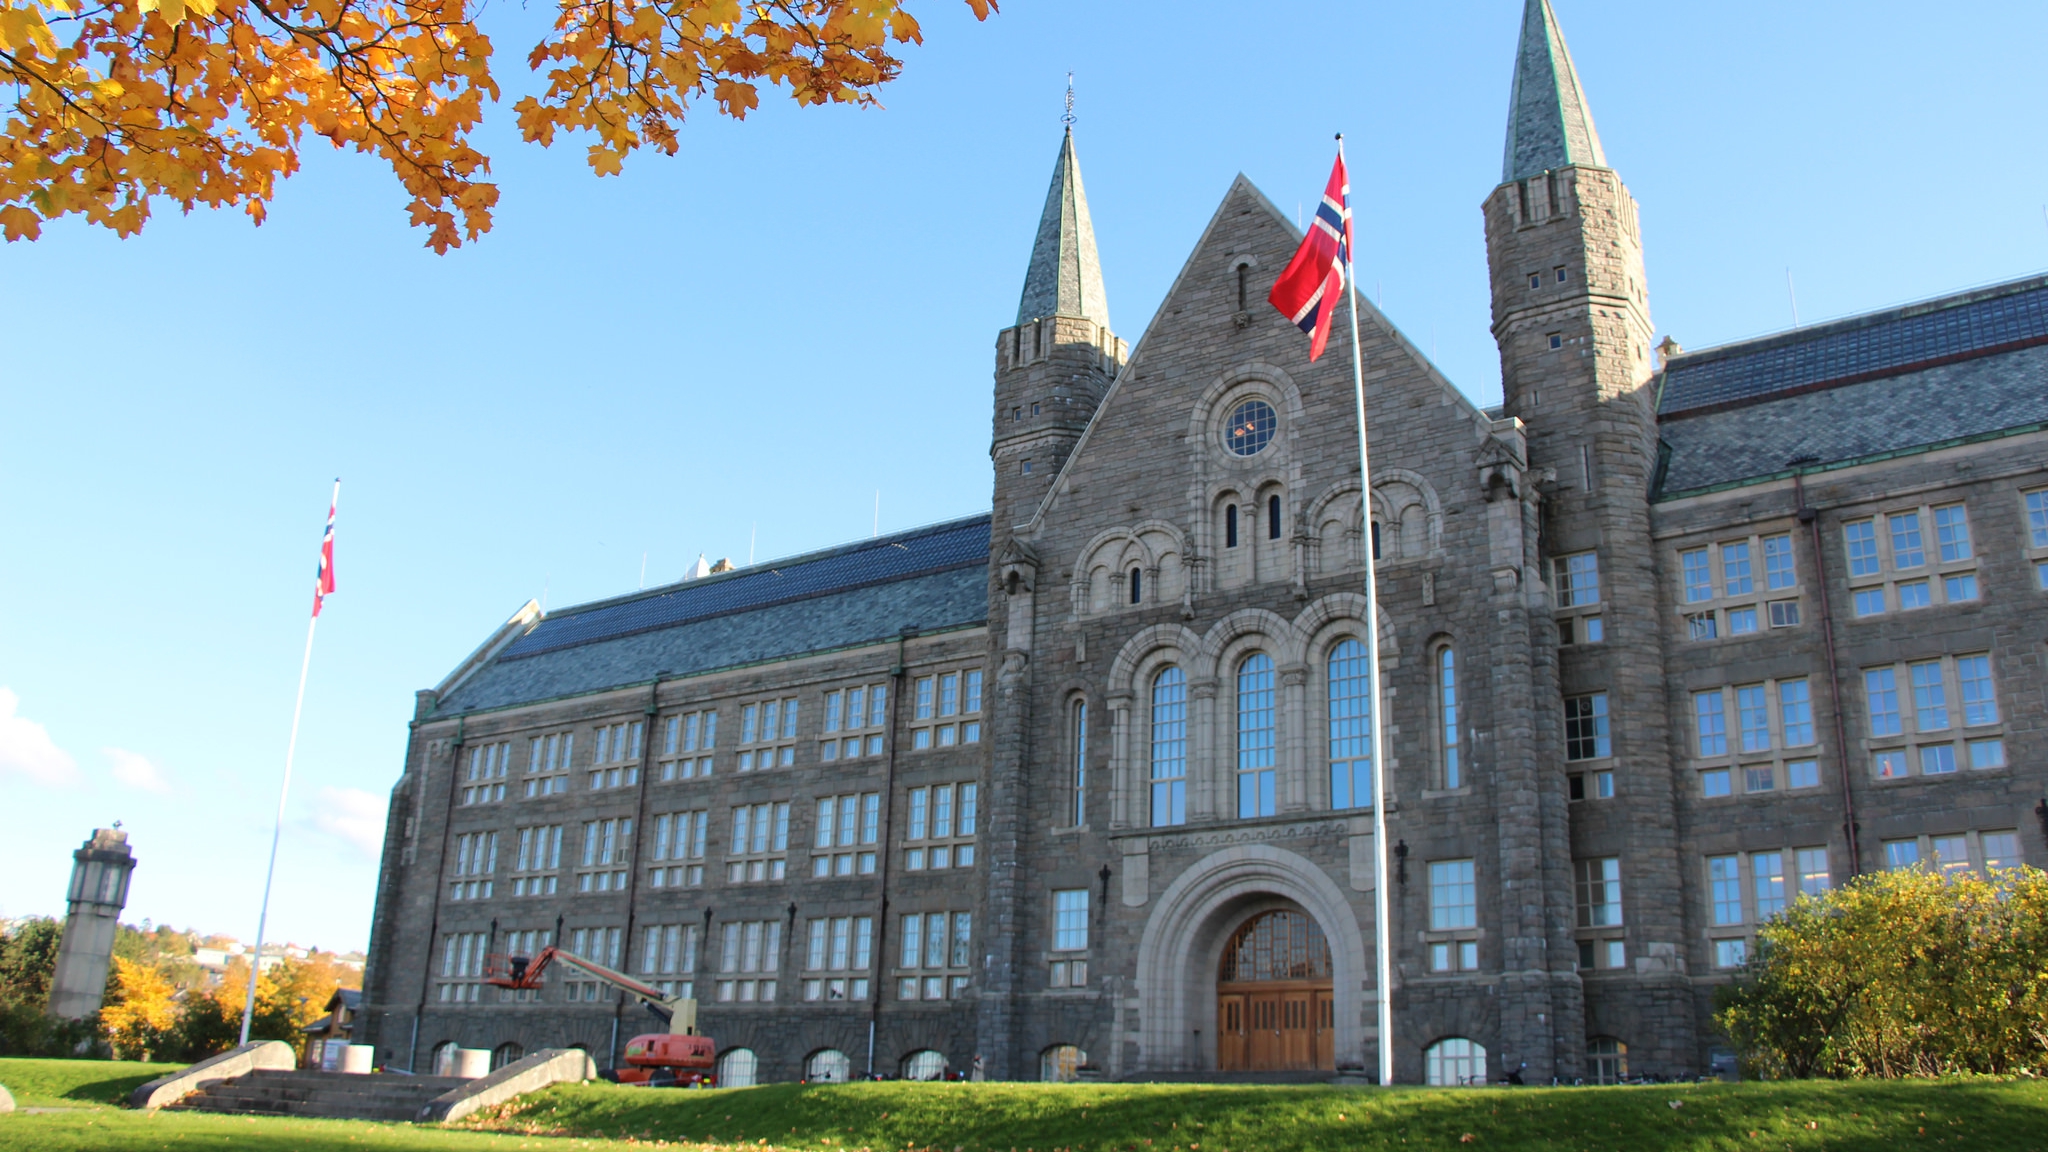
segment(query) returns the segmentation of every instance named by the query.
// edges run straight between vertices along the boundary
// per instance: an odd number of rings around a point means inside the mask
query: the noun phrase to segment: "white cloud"
[[[112,763],[111,773],[117,781],[130,787],[159,794],[170,794],[173,788],[159,766],[142,754],[114,747],[107,747],[100,750]]]
[[[383,845],[387,806],[382,798],[363,789],[328,787],[320,789],[312,824],[320,830],[350,844],[373,858],[380,853]]]
[[[43,724],[16,715],[19,699],[11,689],[0,687],[0,774],[16,773],[45,785],[70,785],[79,781],[75,760],[52,741]]]

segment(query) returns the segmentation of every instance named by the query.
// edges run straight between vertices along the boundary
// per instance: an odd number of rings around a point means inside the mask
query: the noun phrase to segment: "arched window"
[[[1129,595],[1130,603],[1137,604],[1142,603],[1142,568],[1134,566],[1129,572]]]
[[[1375,561],[1379,560],[1381,555],[1380,538],[1380,523],[1376,520],[1371,523],[1370,529],[1371,547],[1371,558]]]
[[[1176,666],[1168,666],[1155,675],[1152,693],[1151,758],[1151,824],[1156,827],[1185,824],[1186,820],[1186,791],[1187,711],[1185,674]]]
[[[1482,1045],[1465,1038],[1446,1038],[1432,1045],[1425,1051],[1426,1083],[1431,1086],[1484,1086],[1486,1082],[1486,1051]]]
[[[911,1081],[935,1081],[944,1079],[948,1065],[944,1055],[934,1050],[927,1049],[915,1052],[904,1059],[902,1067],[902,1078]]]
[[[1258,915],[1238,928],[1224,950],[1219,980],[1226,983],[1272,981],[1331,980],[1333,967],[1327,939],[1316,920],[1301,911],[1278,910]]]
[[[851,1063],[849,1058],[843,1051],[827,1048],[814,1053],[806,1060],[805,1078],[812,1083],[845,1083],[850,1079]]]
[[[732,1048],[718,1058],[716,1086],[730,1088],[755,1086],[757,1082],[758,1062],[756,1055],[750,1048]]]
[[[1611,1037],[1596,1037],[1589,1039],[1587,1046],[1587,1065],[1588,1077],[1593,1083],[1605,1085],[1618,1084],[1627,1077],[1626,1045]]]
[[[1276,810],[1275,777],[1274,668],[1271,658],[1263,653],[1252,653],[1240,663],[1237,676],[1237,753],[1238,817],[1249,818],[1273,815]]]
[[[1077,1080],[1079,1070],[1087,1064],[1087,1054],[1077,1046],[1066,1044],[1048,1047],[1041,1055],[1041,1081],[1051,1083],[1065,1083]]]
[[[516,1042],[509,1041],[499,1045],[493,1050],[491,1065],[493,1071],[503,1068],[523,1058],[524,1054],[523,1046]]]
[[[1439,726],[1439,760],[1441,785],[1448,790],[1464,786],[1460,754],[1457,681],[1454,651],[1447,645],[1438,651],[1436,664],[1438,677],[1437,707]]]
[[[1238,546],[1238,529],[1239,511],[1237,505],[1233,503],[1225,507],[1225,548],[1234,548]]]
[[[1079,827],[1085,823],[1085,797],[1087,778],[1087,729],[1088,711],[1086,700],[1075,700],[1072,707],[1071,744],[1073,751],[1072,769],[1070,775],[1070,797],[1069,814],[1072,826]]]
[[[1281,499],[1278,494],[1270,495],[1267,507],[1268,529],[1268,538],[1274,540],[1281,539],[1282,533]]]
[[[1335,810],[1372,807],[1376,798],[1371,757],[1372,712],[1365,644],[1355,639],[1345,639],[1332,650],[1328,665],[1329,721],[1330,806]]]
[[[440,1042],[432,1048],[430,1056],[431,1074],[437,1076],[452,1076],[455,1071],[456,1059],[459,1046],[454,1040]]]

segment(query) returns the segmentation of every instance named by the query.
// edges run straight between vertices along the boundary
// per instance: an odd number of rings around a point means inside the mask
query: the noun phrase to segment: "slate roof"
[[[1504,154],[1502,183],[1510,183],[1548,171],[1574,165],[1606,167],[1606,162],[1586,99],[1563,35],[1547,0],[1527,0],[1518,48]]]
[[[908,627],[927,633],[985,623],[990,516],[980,515],[552,613],[446,694],[436,714],[496,708],[647,682],[657,674],[676,677],[892,639]]]
[[[1064,136],[1034,242],[1016,321],[1017,325],[1056,315],[1087,318],[1104,328],[1111,327],[1096,242],[1070,127]]]
[[[1793,459],[1810,458],[1805,467],[1819,467],[2048,426],[2048,277],[2037,277],[1673,358],[1660,381],[1659,434],[1666,448],[1657,499],[1787,474]]]

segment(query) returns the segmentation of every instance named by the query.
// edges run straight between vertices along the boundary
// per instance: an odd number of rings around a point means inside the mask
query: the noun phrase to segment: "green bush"
[[[1715,1020],[1740,1051],[1748,1072],[1766,1078],[1931,1076],[1964,1073],[2041,1074],[2048,1071],[2048,874],[2032,869],[2001,870],[1992,878],[1914,868],[1867,875],[1822,896],[1804,898],[1759,929],[1757,954],[1736,983],[1721,990]]]

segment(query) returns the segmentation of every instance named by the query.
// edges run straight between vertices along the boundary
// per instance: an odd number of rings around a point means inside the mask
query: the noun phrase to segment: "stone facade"
[[[994,342],[993,514],[557,613],[522,612],[419,704],[404,776],[394,790],[363,1019],[382,1062],[422,1068],[440,1046],[589,1047],[602,1067],[650,1020],[618,997],[563,980],[526,999],[481,983],[484,957],[555,940],[597,952],[674,991],[694,990],[731,1080],[972,1070],[993,1078],[1207,1076],[1239,1069],[1371,1070],[1379,1054],[1374,914],[1379,858],[1389,859],[1396,1079],[1410,1082],[1694,1075],[1716,1063],[1710,1000],[1779,901],[1878,867],[2048,862],[2048,714],[2048,283],[2031,281],[1701,353],[1653,347],[1637,205],[1605,157],[1549,4],[1528,0],[1502,182],[1483,202],[1505,404],[1478,409],[1366,301],[1358,301],[1374,490],[1361,502],[1349,352],[1339,335],[1324,358],[1264,300],[1301,236],[1249,181],[1232,184],[1135,349],[1114,336],[1072,138],[1063,139],[1016,322]],[[1285,980],[1293,1056],[1245,1039],[1236,935],[1271,913],[1316,926]],[[715,710],[723,727],[710,749],[670,749],[665,733]],[[773,701],[796,723],[736,744],[746,709]],[[1367,698],[1386,744],[1377,779],[1358,742]],[[532,828],[563,828],[560,860],[522,856]],[[1381,643],[1379,692],[1361,688],[1365,629]],[[679,857],[672,814],[688,812],[710,830]],[[1389,849],[1375,842],[1370,795],[1382,786]],[[852,690],[887,709],[846,727]],[[553,769],[548,738],[574,735],[569,768]],[[1367,554],[1377,553],[1377,612],[1362,594]]]

